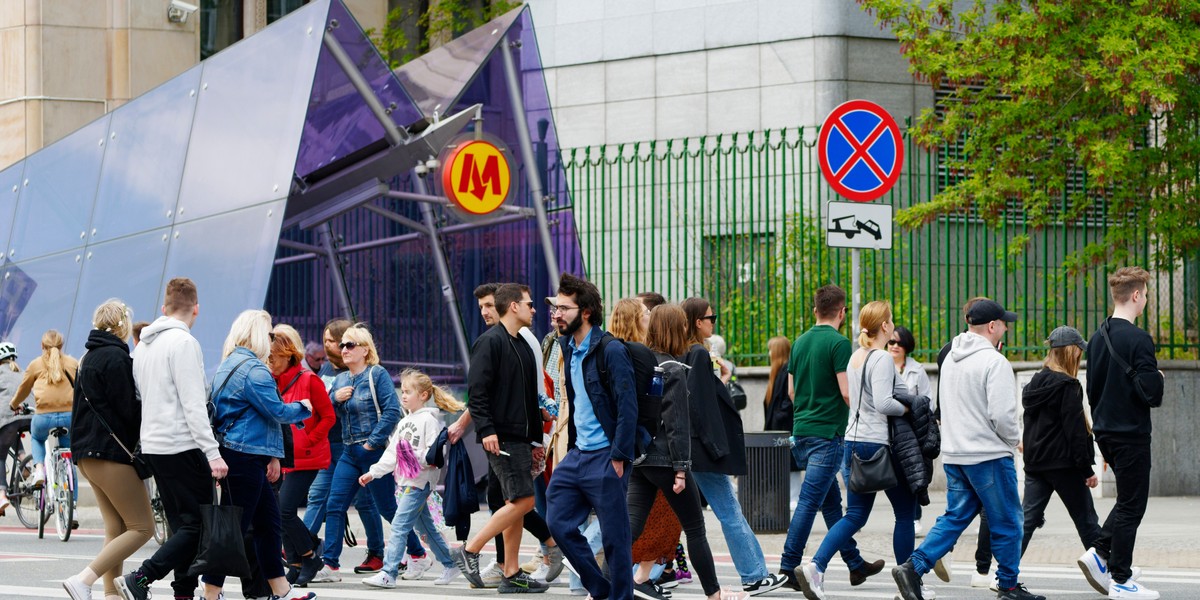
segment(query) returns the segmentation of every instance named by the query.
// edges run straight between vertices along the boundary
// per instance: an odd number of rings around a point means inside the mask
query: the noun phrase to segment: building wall
[[[866,98],[879,102],[900,120],[933,104],[928,85],[913,82],[895,39],[851,0],[566,0],[530,0],[559,133],[565,148],[818,124],[831,109],[849,98]]]

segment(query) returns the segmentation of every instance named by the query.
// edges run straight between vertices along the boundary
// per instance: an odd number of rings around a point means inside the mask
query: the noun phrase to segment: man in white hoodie
[[[117,585],[125,600],[144,600],[149,597],[149,585],[175,571],[172,587],[176,599],[193,599],[198,580],[187,572],[196,555],[201,529],[200,506],[212,503],[212,480],[223,478],[228,471],[212,432],[207,409],[206,381],[201,346],[189,332],[198,315],[198,294],[194,282],[186,278],[174,278],[168,282],[161,317],[143,329],[140,342],[133,354],[133,374],[142,402],[141,449],[155,476],[173,536],[136,570],[118,579]]]
[[[903,600],[923,600],[920,577],[930,571],[937,560],[949,552],[982,507],[988,515],[992,550],[998,564],[999,600],[1046,600],[1027,591],[1018,581],[1023,522],[1014,459],[1020,436],[1018,417],[1016,379],[1010,363],[996,348],[1016,316],[991,299],[980,299],[967,310],[968,330],[953,339],[949,355],[940,374],[942,453],[947,480],[947,508],[910,559],[892,570]]]

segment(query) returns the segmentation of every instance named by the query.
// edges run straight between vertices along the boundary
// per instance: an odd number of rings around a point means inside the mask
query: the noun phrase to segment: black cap
[[[1056,348],[1074,345],[1078,347],[1086,352],[1087,344],[1078,330],[1068,326],[1060,326],[1051,332],[1047,340],[1051,348]]]
[[[1002,305],[990,299],[984,299],[975,302],[967,312],[967,322],[971,325],[981,325],[997,320],[1002,320],[1006,322],[1015,322],[1018,317],[1016,313],[1010,311],[1006,311]]]

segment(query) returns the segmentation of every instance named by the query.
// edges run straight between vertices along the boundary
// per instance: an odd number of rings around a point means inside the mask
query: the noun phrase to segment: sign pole
[[[851,297],[852,303],[850,335],[852,342],[852,347],[857,347],[858,343],[859,319],[859,313],[861,305],[861,264],[860,249],[852,247],[851,252],[852,286]]]

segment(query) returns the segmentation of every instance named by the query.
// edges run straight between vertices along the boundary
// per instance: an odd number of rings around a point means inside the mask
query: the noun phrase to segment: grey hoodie
[[[940,374],[942,454],[945,464],[972,465],[1004,457],[1014,457],[1020,436],[1017,408],[1018,401],[1015,376],[1011,365],[986,338],[971,332],[964,332],[953,339],[950,352]]]
[[[194,449],[200,449],[209,461],[220,457],[218,445],[212,433],[207,411],[207,387],[201,348],[185,323],[172,317],[162,316],[143,329],[139,343],[133,353],[133,375],[142,400],[141,445],[143,453],[155,455],[173,455]]]

